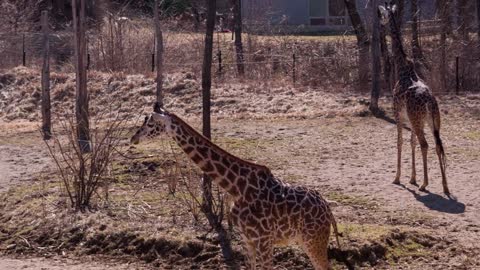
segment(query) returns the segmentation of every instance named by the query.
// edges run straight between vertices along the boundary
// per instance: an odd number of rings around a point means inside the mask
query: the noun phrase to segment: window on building
[[[348,24],[348,20],[346,8],[343,0],[309,0],[310,25],[344,25]]]
[[[310,24],[313,25],[325,25],[326,23],[326,22],[325,18],[311,18],[310,20]]]

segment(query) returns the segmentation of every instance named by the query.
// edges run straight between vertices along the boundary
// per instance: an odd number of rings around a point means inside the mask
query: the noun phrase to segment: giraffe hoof
[[[412,178],[409,183],[413,185],[418,186],[418,185],[415,178]]]
[[[395,179],[393,182],[393,184],[399,185],[400,184],[400,180],[399,179]]]
[[[448,189],[444,189],[444,194],[448,196],[449,194],[450,196],[450,193]]]
[[[419,191],[426,192],[426,187],[427,186],[423,185],[418,189],[421,190]]]

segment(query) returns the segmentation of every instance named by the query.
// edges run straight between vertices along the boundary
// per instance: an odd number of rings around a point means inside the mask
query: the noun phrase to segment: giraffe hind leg
[[[422,191],[426,191],[426,187],[428,186],[428,167],[427,162],[428,144],[425,138],[425,134],[424,133],[423,128],[417,128],[416,127],[415,132],[417,135],[421,149],[423,162],[424,172],[424,181],[422,185],[419,190]]]
[[[401,156],[402,152],[403,136],[402,138],[403,126],[401,112],[399,108],[395,108],[395,116],[397,123],[397,170],[395,179],[393,183],[396,184],[400,184],[401,170]]]
[[[417,185],[416,180],[416,167],[415,160],[416,136],[414,132],[412,130],[411,135],[411,139],[412,157],[412,172],[410,182],[410,184]]]
[[[328,257],[328,243],[329,241],[330,229],[328,228],[319,231],[315,236],[309,235],[303,239],[303,247],[311,262],[316,270],[326,270],[331,269],[329,264]]]

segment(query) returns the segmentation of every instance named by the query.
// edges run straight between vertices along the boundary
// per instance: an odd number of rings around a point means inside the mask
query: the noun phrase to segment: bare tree
[[[412,31],[412,37],[411,42],[413,58],[415,67],[417,74],[424,79],[422,67],[426,64],[425,63],[422,51],[420,46],[418,28],[418,15],[419,13],[417,0],[411,0],[412,27],[411,25]]]
[[[344,0],[345,5],[346,7],[356,35],[357,40],[357,44],[359,51],[359,73],[360,87],[364,92],[368,87],[368,75],[369,77],[368,65],[362,63],[369,63],[369,55],[370,41],[367,33],[361,18],[357,10],[356,1],[354,0]]]
[[[43,55],[42,78],[42,101],[41,105],[42,119],[42,127],[43,139],[47,140],[51,138],[51,113],[50,90],[50,77],[49,54],[49,36],[48,15],[48,11],[42,11],[41,20],[42,24],[43,38]]]
[[[376,8],[377,6],[377,0],[373,0],[373,16],[372,39],[371,43],[372,47],[372,82],[371,99],[369,107],[370,111],[375,115],[379,115],[380,111],[378,105],[378,101],[380,94],[380,75],[381,71],[380,38],[380,19]]]
[[[216,0],[207,0],[207,14],[206,31],[202,72],[203,117],[203,135],[210,139],[211,137],[211,121],[210,116],[211,112],[210,108],[211,90],[211,75],[213,51],[213,38],[216,15]],[[222,224],[223,214],[223,210],[220,211],[221,215],[215,213],[213,207],[214,201],[212,193],[212,180],[204,173],[202,184],[203,197],[202,210],[206,216],[209,223],[218,234],[219,240],[223,255],[227,263],[233,266],[234,262],[233,252],[230,239],[228,233]]]
[[[396,4],[397,8],[397,12],[395,13],[396,17],[396,21],[399,27],[400,30],[401,28],[403,23],[404,11],[405,1],[403,0],[394,0],[393,3]]]
[[[469,40],[469,36],[468,31],[469,33],[470,17],[470,13],[468,9],[468,0],[457,0],[457,7],[459,22],[458,31],[460,36],[464,42],[465,45]]]
[[[235,43],[236,55],[237,65],[237,69],[240,76],[244,76],[244,58],[243,54],[242,33],[242,23],[241,4],[241,0],[233,0],[233,11],[234,23]]]
[[[73,22],[74,26],[75,52],[76,74],[76,108],[77,136],[79,147],[82,152],[90,152],[89,118],[89,112],[88,105],[89,101],[87,89],[86,58],[85,25],[85,0],[72,0]]]
[[[447,68],[446,59],[447,35],[450,30],[450,24],[451,0],[437,0],[436,5],[437,3],[437,12],[441,20],[440,46],[440,61],[439,65],[440,81],[442,90],[445,91],[447,88],[447,80],[446,82],[447,74]]]
[[[156,49],[156,56],[157,54],[156,63],[157,72],[156,75],[156,100],[163,108],[163,63],[164,59],[163,52],[164,54],[163,38],[163,34],[161,26],[160,17],[160,8],[161,0],[155,0],[154,15],[155,23]]]
[[[479,47],[480,47],[480,0],[478,0],[476,1],[477,17],[477,25],[478,23],[477,31]]]
[[[393,78],[394,76],[392,72],[392,68],[393,64],[391,55],[388,46],[386,38],[387,34],[386,32],[387,30],[385,26],[381,25],[380,30],[380,48],[383,61],[383,67],[384,81],[388,89],[389,93],[393,93]]]

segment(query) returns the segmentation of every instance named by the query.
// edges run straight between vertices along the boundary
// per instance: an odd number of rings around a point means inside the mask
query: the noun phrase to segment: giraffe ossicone
[[[248,260],[247,265],[250,269],[254,269],[258,266],[262,269],[273,269],[273,246],[295,243],[301,246],[309,257],[315,269],[325,270],[329,268],[327,252],[331,226],[332,225],[338,241],[338,234],[335,220],[328,204],[317,191],[300,186],[292,186],[275,177],[268,167],[244,160],[233,155],[224,150],[209,140],[177,116],[155,105],[153,113],[146,117],[143,124],[131,139],[131,143],[138,143],[144,139],[156,137],[164,132],[172,137],[180,147],[196,165],[233,198],[234,202],[230,212],[230,218],[241,236]]]

